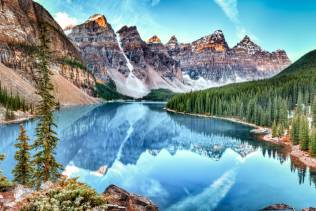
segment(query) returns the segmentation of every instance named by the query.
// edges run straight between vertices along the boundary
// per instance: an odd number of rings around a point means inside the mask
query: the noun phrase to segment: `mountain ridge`
[[[71,40],[81,49],[82,55],[88,62],[91,71],[96,74],[98,78],[105,83],[111,79],[116,85],[117,89],[121,94],[137,98],[147,95],[151,90],[160,89],[168,89],[174,92],[187,92],[242,81],[255,80],[270,77],[278,73],[283,69],[288,66],[291,62],[284,51],[267,52],[255,43],[247,36],[233,47],[229,47],[221,30],[217,30],[213,33],[205,36],[191,43],[179,43],[176,37],[173,35],[167,43],[162,43],[158,35],[154,35],[145,42],[141,37],[136,26],[124,26],[115,33],[113,28],[103,15],[96,14],[90,17],[87,21],[72,28],[72,30],[68,35]],[[105,26],[96,25],[89,30],[78,30],[78,28],[89,28],[87,24],[96,20],[92,17],[101,18],[100,20]],[[91,35],[97,31],[99,32],[94,36],[105,36],[103,41],[100,41]],[[91,58],[98,58],[97,65]],[[98,27],[102,29],[98,31]]]
[[[36,55],[40,45],[40,38],[42,31],[41,26],[45,27],[46,36],[49,41],[49,65],[54,75],[62,76],[66,80],[62,85],[67,85],[70,91],[83,97],[79,102],[73,102],[70,95],[65,94],[65,98],[59,100],[60,105],[69,105],[69,101],[78,104],[87,103],[91,101],[95,85],[94,76],[85,70],[84,63],[79,52],[76,48],[69,40],[61,28],[46,9],[39,4],[30,0],[13,0],[11,1],[2,1],[2,5],[0,17],[0,25],[1,29],[0,38],[0,62],[17,73],[20,77],[32,86],[36,88],[38,65],[36,59]],[[29,95],[28,90],[23,90],[26,92],[18,94]],[[56,81],[56,86],[58,87],[60,81]],[[31,104],[37,103],[35,99]],[[94,103],[97,100],[92,100]],[[12,87],[5,87],[9,89]],[[79,89],[72,89],[75,87]],[[4,85],[6,83],[2,81]]]

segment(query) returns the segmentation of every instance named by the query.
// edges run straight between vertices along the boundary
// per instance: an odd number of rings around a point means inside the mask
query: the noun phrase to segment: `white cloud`
[[[237,0],[214,0],[217,5],[221,8],[229,19],[236,24],[239,23],[239,14],[237,6]]]
[[[64,29],[69,26],[73,26],[78,24],[78,20],[76,18],[72,17],[70,17],[68,13],[64,12],[57,12],[54,16],[54,17],[57,22],[62,28],[63,29]]]
[[[214,0],[215,3],[222,9],[225,14],[235,26],[236,34],[239,39],[241,39],[246,35],[250,36],[252,39],[258,41],[258,38],[253,34],[246,29],[241,23],[239,16],[238,4],[238,0]]]

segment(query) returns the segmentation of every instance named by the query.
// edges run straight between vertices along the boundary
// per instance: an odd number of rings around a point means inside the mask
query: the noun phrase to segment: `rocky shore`
[[[154,211],[158,211],[158,207],[152,202],[148,199],[144,197],[125,191],[125,190],[114,185],[110,185],[101,195],[101,196],[106,202],[105,208],[96,208],[92,210],[97,211]],[[17,186],[8,191],[0,193],[0,211],[19,211],[22,207],[28,203],[28,198],[38,194],[38,193],[33,190],[20,185]],[[54,186],[54,184],[50,183],[46,184],[42,191],[46,191]]]
[[[269,134],[267,134],[259,136],[259,140],[268,142],[274,144],[285,146],[288,146],[290,151],[290,155],[306,166],[311,168],[316,169],[316,158],[311,157],[308,152],[307,152],[300,150],[299,146],[293,146],[289,140],[287,136],[286,136],[279,138],[273,138],[271,134],[271,130],[269,127]],[[207,118],[211,118],[229,121],[249,126],[254,128],[257,130],[264,130],[264,128],[254,124],[250,123],[234,118],[230,118],[213,116],[200,114],[193,114],[181,112],[177,112],[177,111],[171,109],[165,108],[165,110],[169,112],[187,115],[202,117]]]

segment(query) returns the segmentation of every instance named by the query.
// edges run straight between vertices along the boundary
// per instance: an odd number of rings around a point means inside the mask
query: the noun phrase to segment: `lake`
[[[102,105],[84,106],[63,109],[55,114],[60,141],[56,153],[58,160],[65,166],[65,173],[72,177],[79,177],[79,181],[86,183],[101,193],[109,184],[115,184],[127,190],[149,198],[163,210],[257,210],[271,204],[278,203],[286,203],[298,209],[312,206],[316,207],[316,171],[310,170],[291,158],[285,148],[260,141],[248,131],[252,129],[247,126],[222,120],[181,115],[168,113],[163,110],[164,104],[158,103],[110,103]],[[6,176],[12,179],[11,171],[14,165],[15,141],[18,135],[18,125],[0,125],[0,152],[6,154],[6,159],[0,166]],[[37,120],[32,120],[24,123],[29,135],[33,139]],[[100,169],[107,170],[105,174]]]

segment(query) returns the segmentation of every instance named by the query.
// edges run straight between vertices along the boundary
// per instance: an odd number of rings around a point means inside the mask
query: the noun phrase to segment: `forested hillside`
[[[292,65],[273,78],[264,80],[233,84],[218,88],[178,95],[172,98],[167,104],[167,108],[182,112],[204,114],[222,116],[236,117],[258,125],[267,126],[272,126],[273,123],[287,127],[288,115],[288,110],[293,110],[299,101],[305,105],[310,104],[314,96],[316,88],[316,51],[312,51],[304,56]]]
[[[25,111],[29,108],[28,107],[24,100],[19,97],[18,95],[13,95],[10,91],[9,93],[6,89],[1,86],[1,82],[0,84],[0,105],[1,105],[7,109],[12,110],[21,110]]]

